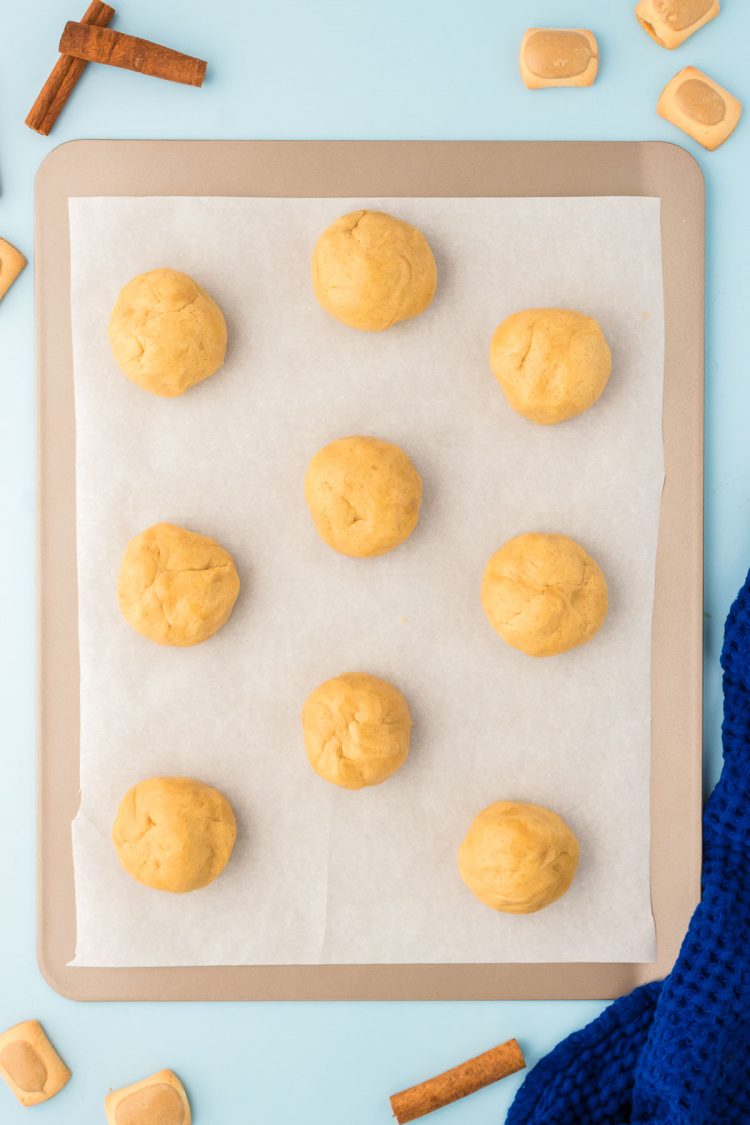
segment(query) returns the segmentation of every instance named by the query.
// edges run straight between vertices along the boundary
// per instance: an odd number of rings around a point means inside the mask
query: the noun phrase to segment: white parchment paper
[[[654,954],[649,878],[650,636],[662,463],[663,308],[658,200],[648,198],[430,199],[84,198],[70,203],[76,417],[81,699],[81,807],[73,826],[77,914],[77,966],[210,964],[651,960]],[[600,562],[610,583],[610,614],[595,641],[562,657],[534,661],[504,644],[485,621],[478,594],[485,561],[508,537],[526,530],[556,530],[579,540]],[[424,229],[439,262],[439,292],[427,314],[379,335],[359,334],[324,315],[311,294],[309,260],[313,240],[337,215],[362,205],[390,210]],[[115,598],[116,573],[128,538],[162,519],[212,535],[234,554],[243,584],[231,622],[210,641],[188,650],[161,648],[138,636],[120,617]],[[117,292],[133,275],[165,264],[191,273],[217,298],[229,321],[230,347],[223,371],[175,401],[152,397],[122,377],[109,352],[105,328]],[[223,789],[235,806],[240,830],[235,853],[225,875],[201,892],[175,897],[143,888],[120,870],[109,836],[117,805],[130,784],[157,773],[195,776]],[[419,528],[405,545],[378,560],[352,560],[333,553],[315,535],[302,495],[308,459],[324,442],[360,432],[400,443],[423,475],[425,498]],[[512,412],[488,369],[488,341],[497,323],[515,309],[543,305],[581,308],[599,318],[613,351],[613,375],[602,401],[583,417],[556,427],[534,426]],[[581,839],[582,861],[574,887],[557,905],[526,918],[498,915],[477,902],[458,878],[455,852],[476,811],[502,797],[548,804],[563,815]],[[368,791],[338,791],[311,772],[303,750],[299,716],[303,699],[324,678],[361,669],[394,681],[407,695],[415,722],[409,763],[386,784]]]

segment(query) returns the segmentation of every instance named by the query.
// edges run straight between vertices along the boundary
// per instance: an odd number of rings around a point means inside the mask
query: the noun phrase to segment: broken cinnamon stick
[[[450,1104],[524,1068],[526,1063],[516,1039],[511,1039],[505,1043],[486,1052],[436,1077],[394,1095],[390,1099],[392,1110],[399,1125],[404,1125]]]
[[[86,61],[69,55],[60,55],[25,120],[26,125],[38,133],[45,136],[49,134],[86,66]],[[115,13],[114,9],[100,0],[92,0],[81,20],[81,24],[104,27],[110,23]]]
[[[207,62],[148,41],[103,27],[70,21],[66,24],[59,46],[60,52],[80,59],[114,66],[174,82],[200,87],[204,80],[207,66]]]

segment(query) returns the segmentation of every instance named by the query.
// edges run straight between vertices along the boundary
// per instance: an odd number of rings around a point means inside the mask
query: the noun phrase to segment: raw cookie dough
[[[191,1112],[187,1096],[181,1081],[172,1070],[163,1070],[147,1078],[111,1093],[105,1099],[105,1109],[108,1125],[191,1125]]]
[[[508,644],[532,656],[549,656],[562,653],[591,639],[605,621],[608,605],[607,583],[601,569],[582,547],[573,540],[559,534],[527,533],[511,539],[491,557],[484,572],[481,594],[482,604],[491,625]]]
[[[578,841],[563,819],[551,810],[539,805],[510,801],[499,801],[489,806],[477,815],[459,849],[458,864],[462,879],[479,900],[496,911],[514,914],[526,914],[541,910],[560,898],[569,888],[575,875],[580,855]]]
[[[198,644],[216,633],[228,621],[239,592],[240,581],[231,555],[210,537],[167,523],[159,523],[138,534],[128,543],[120,569],[117,588],[118,603],[123,616],[138,633],[159,644],[184,647]]]
[[[607,384],[611,370],[611,353],[598,322],[594,319],[574,310],[550,308],[520,310],[506,318],[493,333],[490,349],[490,365],[511,406],[529,420],[542,424],[555,424],[579,415],[598,400]]]
[[[658,44],[668,49],[673,49],[679,46],[689,37],[719,14],[720,6],[719,0],[639,0],[635,10],[639,23]]]
[[[740,101],[706,74],[694,67],[686,67],[671,79],[662,92],[657,105],[659,115],[682,130],[707,149],[713,151],[729,138],[739,122],[742,110]]]
[[[147,391],[162,397],[175,397],[216,372],[224,362],[227,342],[227,329],[223,314],[214,300],[189,275],[163,267],[133,278],[120,292],[109,320],[109,340],[114,357],[125,375]]]
[[[411,719],[407,703],[401,692],[391,684],[372,675],[361,673],[347,673],[329,680],[318,687],[308,698],[303,706],[302,719],[305,747],[311,766],[324,779],[344,788],[355,789],[380,784],[404,764],[409,751]]]
[[[531,28],[524,34],[520,51],[520,71],[525,84],[529,89],[540,89],[550,87],[584,87],[593,85],[598,71],[598,47],[596,37],[589,29],[557,29]]]
[[[118,857],[125,871],[137,881],[153,889],[175,893],[185,893],[205,887],[219,876],[229,861],[236,837],[236,821],[230,803],[220,791],[204,783],[184,777],[154,777],[134,785],[125,795],[119,807],[112,831],[113,840]]]
[[[56,1052],[38,1021],[30,1020],[14,1025],[0,1036],[0,1073],[21,1104],[27,1107],[43,1103],[57,1094],[69,1081],[71,1074]]]
[[[11,244],[0,237],[0,301],[4,297],[10,287],[20,274],[27,264],[26,258]]]
[[[305,495],[318,534],[330,546],[341,553],[353,557],[370,557],[386,553],[406,540],[417,525],[422,497],[422,480],[406,454],[397,445],[374,437],[352,436],[333,441],[315,454],[308,465],[305,478]]]
[[[428,242],[418,229],[401,220],[382,212],[359,210],[343,216],[331,225],[317,241],[312,257],[312,276],[315,295],[323,308],[340,322],[361,330],[377,332],[422,313],[432,301],[437,283],[436,265]]]

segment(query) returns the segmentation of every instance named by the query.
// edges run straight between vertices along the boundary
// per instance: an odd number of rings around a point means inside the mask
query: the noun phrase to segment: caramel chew
[[[105,1109],[108,1125],[191,1125],[191,1113],[187,1096],[180,1080],[172,1070],[162,1070],[147,1078],[113,1092],[105,1098]]]
[[[659,45],[671,50],[679,46],[689,37],[719,14],[720,8],[719,0],[640,0],[635,9],[639,23]]]
[[[69,1081],[71,1074],[56,1052],[39,1023],[34,1019],[16,1025],[0,1035],[0,1073],[23,1106],[33,1106],[47,1101],[59,1092]]]
[[[204,81],[207,65],[205,61],[174,51],[169,48],[106,28],[73,22],[67,22],[59,46],[60,52],[84,60],[106,64],[171,81],[199,87]]]
[[[540,89],[550,87],[581,87],[593,85],[598,69],[598,48],[596,39],[592,31],[579,29],[553,29],[531,28],[524,34],[520,51],[520,68],[523,81],[529,89]]]
[[[740,101],[703,72],[693,67],[687,67],[674,76],[663,90],[658,102],[657,111],[662,117],[678,127],[709,150],[714,150],[730,136],[738,124],[742,110]]]
[[[526,1063],[516,1039],[510,1040],[434,1078],[392,1096],[390,1100],[393,1113],[399,1125],[404,1125],[448,1105],[524,1068]]]
[[[42,135],[48,135],[71,94],[86,65],[84,60],[61,54],[25,120],[27,126]],[[80,23],[101,26],[108,25],[115,13],[113,8],[99,0],[92,0]]]
[[[27,264],[26,259],[16,248],[0,237],[0,301],[4,297],[8,290]]]

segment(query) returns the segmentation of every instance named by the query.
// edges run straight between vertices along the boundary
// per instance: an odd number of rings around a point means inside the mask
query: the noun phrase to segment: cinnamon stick
[[[86,61],[69,55],[60,55],[25,120],[26,125],[38,133],[45,136],[49,134],[86,66]],[[81,23],[94,26],[105,27],[110,23],[115,13],[114,9],[100,0],[92,0],[82,18]]]
[[[81,59],[106,64],[171,81],[199,87],[203,83],[207,66],[206,62],[148,41],[103,27],[70,21],[66,24],[59,46],[60,52]]]
[[[394,1095],[390,1099],[391,1107],[399,1125],[404,1125],[473,1093],[525,1067],[525,1059],[516,1040],[511,1039],[505,1043],[486,1052],[436,1077]]]

